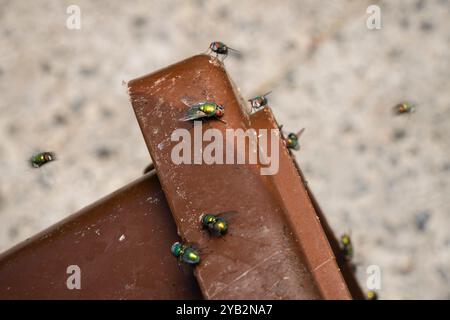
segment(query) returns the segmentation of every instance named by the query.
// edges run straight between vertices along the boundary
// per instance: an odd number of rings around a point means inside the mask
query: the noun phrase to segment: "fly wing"
[[[180,100],[182,103],[189,107],[190,107],[198,103],[193,97],[187,96],[183,96]]]
[[[239,212],[233,211],[223,211],[225,212],[221,212],[216,214],[214,214],[218,217],[228,220],[230,218],[231,218],[237,214]]]
[[[184,117],[179,120],[182,121],[187,121],[204,118],[207,115],[202,111],[200,110],[198,106],[194,106],[187,110],[185,117],[184,115]]]
[[[297,138],[298,138],[302,135],[305,130],[305,128],[302,128],[301,130],[296,133]]]
[[[188,96],[183,96],[180,100],[182,103],[189,107],[184,117],[179,120],[182,121],[188,121],[202,118],[206,116],[206,114],[198,108],[205,102],[200,102],[192,97]]]
[[[227,49],[235,54],[239,56],[243,55],[242,54],[239,50],[232,48],[228,46],[227,45]]]

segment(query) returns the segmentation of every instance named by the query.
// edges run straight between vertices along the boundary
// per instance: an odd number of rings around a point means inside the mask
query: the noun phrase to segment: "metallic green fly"
[[[179,242],[175,242],[172,246],[171,249],[171,253],[182,262],[192,265],[196,265],[196,264],[200,263],[200,255],[198,250],[191,245],[185,244]]]
[[[56,158],[55,154],[52,152],[40,152],[38,153],[33,155],[29,160],[30,165],[34,168],[38,168],[50,162],[55,160]]]
[[[203,102],[192,104],[192,105],[184,101],[183,102],[190,108],[186,111],[186,115],[179,121],[188,121],[206,119],[211,119],[213,118],[225,123],[227,123],[221,119],[224,115],[225,111],[223,106],[214,102]]]
[[[413,104],[405,102],[397,104],[393,107],[393,111],[395,115],[411,114],[411,113],[415,112],[415,107]]]
[[[210,50],[215,53],[216,53],[216,57],[219,55],[224,55],[224,59],[223,60],[226,58],[229,52],[229,51],[233,51],[239,53],[239,51],[235,49],[231,48],[222,42],[218,41],[215,41],[210,44],[209,49]]]
[[[378,300],[378,295],[375,291],[371,290],[367,292],[367,299],[370,300]]]
[[[349,235],[347,234],[343,234],[340,239],[342,250],[343,254],[347,261],[350,261],[353,257],[354,251],[352,243]]]
[[[223,212],[216,214],[204,214],[201,218],[201,223],[203,228],[208,230],[212,234],[216,236],[223,236],[227,233],[229,226],[228,218],[237,213],[234,211],[226,211],[228,212]]]
[[[261,108],[267,105],[268,103],[267,95],[268,95],[272,92],[270,91],[263,95],[254,97],[254,98],[248,100],[250,103],[252,108],[256,110]]]
[[[299,150],[300,148],[299,139],[305,130],[305,128],[302,128],[301,130],[296,133],[289,133],[287,137],[283,137],[284,142],[285,140],[286,146],[286,147],[290,149]],[[279,129],[282,134],[282,126],[283,128],[282,124],[279,128]]]

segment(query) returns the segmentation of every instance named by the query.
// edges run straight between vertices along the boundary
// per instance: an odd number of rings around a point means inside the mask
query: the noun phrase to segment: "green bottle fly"
[[[185,117],[181,118],[180,121],[189,121],[193,120],[206,119],[215,118],[219,120],[223,117],[224,113],[224,108],[223,106],[213,102],[200,102],[202,103],[197,103],[189,107],[186,113]]]
[[[30,165],[34,168],[38,168],[50,162],[55,160],[56,158],[55,154],[52,152],[39,152],[41,153],[34,154],[29,160]]]
[[[395,115],[411,114],[412,113],[415,111],[415,107],[413,104],[405,102],[397,104],[393,107],[393,111]]]
[[[378,295],[375,291],[371,290],[367,292],[367,299],[370,300],[378,300]]]
[[[224,43],[219,41],[215,41],[210,44],[209,49],[210,51],[215,53],[217,58],[218,55],[224,55],[224,59],[226,58],[229,52],[229,51],[233,51],[239,53],[239,51],[235,49],[231,48]]]
[[[202,226],[206,229],[212,234],[218,236],[222,236],[226,234],[228,230],[228,223],[225,219],[220,217],[217,215],[210,214],[206,214],[202,216],[201,221]]]
[[[257,109],[259,109],[267,105],[268,103],[267,95],[268,95],[272,92],[268,92],[261,96],[257,96],[253,98],[248,100],[250,103],[252,108],[256,110]]]
[[[349,235],[347,234],[343,234],[340,240],[342,248],[342,251],[347,261],[350,261],[353,257],[354,252],[352,243]]]
[[[178,261],[184,262],[188,264],[195,265],[199,263],[200,263],[200,256],[198,250],[193,247],[193,246],[185,244],[178,242],[176,242],[172,245],[171,250],[172,254],[180,260]]]
[[[283,137],[284,142],[285,140],[286,146],[286,147],[290,149],[299,150],[300,148],[299,139],[305,130],[305,128],[302,128],[299,132],[295,133],[289,133],[287,137]],[[283,128],[282,124],[279,128],[279,129],[282,134],[282,126]]]

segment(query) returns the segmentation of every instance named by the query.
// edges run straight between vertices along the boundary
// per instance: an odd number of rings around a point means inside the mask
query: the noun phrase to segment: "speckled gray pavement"
[[[243,52],[241,57],[231,56],[225,61],[228,71],[246,98],[271,90],[270,103],[278,120],[288,130],[307,129],[301,139],[302,148],[296,154],[308,180],[336,233],[350,232],[355,246],[358,278],[365,287],[367,265],[379,265],[382,273],[380,299],[450,298],[450,139],[450,2],[445,0],[411,1],[129,1],[10,1],[0,0],[0,251],[8,248],[138,177],[149,162],[149,156],[122,82],[150,72],[205,50],[212,40],[221,40]],[[56,151],[60,159],[38,170],[29,169],[25,160],[38,149]],[[66,29],[66,7],[75,3],[81,7],[81,30]],[[366,26],[367,8],[372,3],[381,7],[382,29],[370,31]],[[391,107],[404,99],[417,104],[417,112],[407,117],[393,117]]]

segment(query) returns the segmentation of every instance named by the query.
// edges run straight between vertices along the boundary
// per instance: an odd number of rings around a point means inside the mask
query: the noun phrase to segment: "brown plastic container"
[[[201,299],[202,297],[192,273],[180,268],[170,251],[171,244],[178,240],[174,223],[159,184],[157,177],[153,171],[126,186],[4,253],[0,257],[0,299]],[[81,289],[68,289],[66,282],[70,275],[66,272],[69,265],[79,265],[81,272]]]
[[[336,262],[335,257],[311,201],[289,152],[279,140],[280,168],[278,174],[265,176],[260,174],[261,165],[237,164],[222,165],[174,164],[171,158],[172,147],[178,142],[172,142],[170,136],[175,129],[184,128],[193,132],[193,123],[179,121],[185,114],[188,107],[182,101],[213,101],[225,105],[225,124],[214,119],[204,123],[203,128],[215,128],[225,134],[225,129],[278,129],[269,108],[249,116],[244,110],[242,98],[238,96],[221,63],[215,58],[205,55],[196,56],[144,77],[132,81],[128,84],[132,103],[179,233],[184,241],[196,244],[205,251],[203,262],[196,268],[196,277],[205,299],[351,299],[350,293]],[[223,239],[213,238],[200,227],[200,216],[206,213],[216,213],[230,210],[239,212],[231,221],[230,234]],[[235,149],[235,153],[245,151]]]

